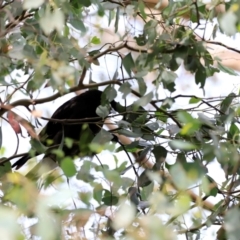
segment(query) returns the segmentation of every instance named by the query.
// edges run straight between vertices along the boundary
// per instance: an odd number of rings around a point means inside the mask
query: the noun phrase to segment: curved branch
[[[66,95],[66,94],[74,92],[79,90],[95,88],[101,86],[103,86],[111,84],[117,84],[120,82],[117,80],[108,80],[110,81],[105,81],[100,83],[96,83],[88,84],[81,86],[74,86],[64,93],[62,93],[58,92],[49,97],[37,99],[24,99],[18,100],[10,104],[6,105],[1,105],[0,113],[0,117],[1,116],[7,111],[17,106],[23,106],[27,108],[28,107],[31,105],[35,105],[44,103],[52,101],[59,97]]]
[[[240,53],[240,50],[237,49],[229,46],[220,42],[216,41],[204,40],[203,41],[209,44],[218,45],[223,47],[227,49],[235,52]]]
[[[84,67],[80,78],[79,80],[78,87],[82,87],[83,86],[83,82],[87,71],[86,67]]]

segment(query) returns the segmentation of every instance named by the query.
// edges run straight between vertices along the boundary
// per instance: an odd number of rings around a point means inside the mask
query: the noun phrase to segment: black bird
[[[88,119],[91,118],[95,118],[99,117],[96,112],[97,107],[101,105],[103,94],[103,92],[96,90],[90,90],[71,99],[59,107],[54,113],[51,118],[54,119],[65,120],[72,119],[83,120],[88,118],[87,122],[95,122],[93,125],[93,123],[88,125],[89,127],[85,137],[91,140],[96,134],[100,131],[103,124],[100,118],[98,119]],[[79,141],[85,130],[82,128],[84,120],[79,124],[64,124],[64,120],[62,123],[57,122],[49,121],[45,127],[38,136],[42,144],[48,147],[52,147],[57,149],[62,143],[63,138],[70,138],[74,141],[72,146],[70,148],[63,144],[62,150],[65,154],[65,156],[73,156],[81,154],[81,146],[79,146]],[[26,154],[13,164],[12,168],[16,167],[17,170],[26,163],[32,156]],[[45,154],[45,157],[50,155],[53,160],[56,161],[56,156],[49,152]],[[116,110],[116,102],[112,100],[111,105]],[[52,142],[49,145],[49,140]],[[39,155],[39,152],[34,155]],[[99,122],[98,124],[95,123]]]

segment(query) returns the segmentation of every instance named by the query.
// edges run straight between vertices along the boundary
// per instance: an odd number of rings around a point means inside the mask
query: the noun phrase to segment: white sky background
[[[232,92],[238,92],[239,90],[240,76],[233,76],[223,73],[218,73],[206,80],[205,91],[205,97],[214,97],[225,96]],[[180,67],[177,71],[176,90],[173,95],[184,94],[195,95],[203,98],[203,92],[195,83],[194,77],[190,73],[186,72],[184,68]],[[106,58],[102,58],[100,62],[101,66],[92,66],[92,77],[95,81],[98,79],[109,80],[109,73],[112,77],[116,68],[116,60],[110,56]],[[15,151],[17,141],[15,134],[10,126],[3,121],[2,120],[3,141],[3,145],[6,149],[4,156],[8,157],[12,155]],[[47,103],[36,106],[36,109],[42,111],[44,117],[50,117],[55,110],[63,103],[74,96],[74,92],[63,97],[57,99],[51,103]],[[218,184],[225,180],[223,172],[217,162],[214,162],[208,165],[209,174]],[[239,35],[234,38],[227,37],[218,33],[216,41],[219,41],[229,46],[238,48],[240,37]],[[30,146],[28,137],[22,139],[19,135],[20,140],[20,144],[18,153],[27,152]],[[53,91],[49,88],[44,88],[34,96],[41,98],[49,96],[53,94]],[[113,158],[105,151],[100,157],[101,161],[111,166],[112,162],[110,158]],[[185,98],[177,100],[175,107],[187,107],[189,99]],[[217,230],[213,227],[204,232],[206,239],[215,239],[211,236]],[[75,189],[81,190],[83,186],[79,186],[79,181],[72,180],[71,186]],[[13,95],[12,102],[23,98],[23,96],[20,92]],[[160,99],[170,95],[166,90],[160,90],[159,93]],[[17,112],[23,116],[23,113],[29,115],[29,113],[24,108],[19,107]],[[128,159],[124,153],[117,154],[122,161],[128,161]],[[213,26],[209,25],[206,33],[210,34]],[[1,93],[1,98],[4,100],[5,93]],[[172,161],[171,156],[168,155],[167,160]],[[41,121],[44,127],[47,121]],[[23,130],[23,135],[27,137],[27,133]],[[127,175],[131,176],[133,172],[129,171]],[[20,78],[21,82],[27,76],[25,76]],[[186,239],[184,235],[178,239]],[[217,199],[211,198],[214,203]],[[92,36],[94,36],[96,31],[93,31]],[[6,89],[0,87],[0,91]],[[106,62],[108,70],[106,72]],[[89,19],[90,23],[93,19]],[[202,34],[200,30],[198,34]],[[87,73],[86,79],[88,79],[88,75]],[[119,100],[121,99],[119,95]]]

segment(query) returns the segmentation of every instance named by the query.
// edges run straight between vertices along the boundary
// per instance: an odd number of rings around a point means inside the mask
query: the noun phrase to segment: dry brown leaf
[[[16,134],[22,134],[21,128],[18,121],[15,119],[15,114],[10,110],[9,112],[8,110],[7,116],[9,123],[13,129]]]
[[[32,125],[26,120],[14,112],[10,110],[9,111],[7,116],[10,124],[16,133],[22,133],[21,130],[20,125],[22,125],[27,131],[32,138],[39,139],[39,138],[34,129]]]

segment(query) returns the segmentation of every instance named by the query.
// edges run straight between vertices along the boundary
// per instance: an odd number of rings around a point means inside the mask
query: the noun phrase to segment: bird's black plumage
[[[101,105],[102,96],[103,92],[96,90],[90,90],[71,99],[59,107],[54,113],[51,118],[60,120],[75,119],[79,119],[94,118],[98,117],[96,110],[99,105]],[[41,132],[39,136],[40,141],[46,146],[49,139],[53,141],[50,146],[60,145],[64,135],[64,138],[68,137],[75,141],[71,148],[65,146],[64,145],[62,149],[66,156],[72,156],[77,155],[81,152],[81,148],[78,143],[82,133],[82,124],[75,124],[71,125],[57,122],[49,121],[45,127]],[[12,165],[12,168],[16,167],[17,170],[23,165],[31,158],[29,154],[28,153]],[[102,126],[102,123],[97,124],[93,124],[89,123],[89,129],[93,136],[97,134],[100,130]],[[112,101],[111,104],[113,108],[115,108],[116,102]],[[96,119],[91,119],[86,122],[96,122]]]

